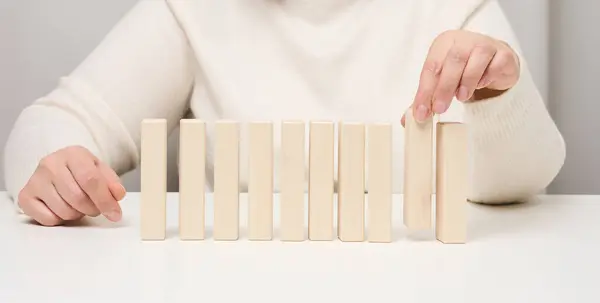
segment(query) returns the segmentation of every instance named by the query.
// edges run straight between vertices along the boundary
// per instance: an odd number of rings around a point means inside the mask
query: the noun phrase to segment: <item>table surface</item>
[[[36,225],[15,213],[4,193],[0,192],[0,302],[12,303],[35,302],[238,302],[249,299],[260,302],[457,302],[600,302],[597,286],[600,272],[600,196],[539,196],[527,203],[507,206],[485,206],[468,203],[468,244],[445,245],[435,240],[433,232],[409,233],[402,224],[402,195],[395,196],[393,209],[394,239],[393,243],[345,243],[337,240],[326,242],[281,242],[276,231],[274,241],[260,242],[248,241],[245,234],[246,214],[246,195],[240,195],[241,240],[229,242],[217,242],[211,238],[212,212],[212,195],[207,195],[207,239],[203,241],[181,241],[178,237],[178,193],[168,193],[167,236],[166,241],[142,242],[139,236],[139,193],[129,193],[122,203],[125,218],[117,224],[100,217],[89,219],[75,225],[49,228]],[[278,196],[274,195],[275,228],[278,224]]]

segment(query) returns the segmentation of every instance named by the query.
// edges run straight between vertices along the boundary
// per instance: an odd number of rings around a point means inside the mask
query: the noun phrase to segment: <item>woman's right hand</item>
[[[117,174],[107,165],[103,163],[88,150],[79,146],[72,146],[57,151],[42,159],[37,168],[18,196],[18,203],[23,212],[37,222],[45,226],[56,226],[68,221],[78,220],[85,216],[97,217],[101,214],[113,222],[119,221],[123,215],[118,201],[125,197],[126,192]]]

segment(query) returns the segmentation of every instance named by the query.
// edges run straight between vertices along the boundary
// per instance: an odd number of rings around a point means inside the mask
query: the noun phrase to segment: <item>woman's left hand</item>
[[[417,94],[412,106],[414,118],[418,121],[423,121],[430,117],[432,113],[441,114],[446,112],[455,96],[460,101],[476,101],[499,95],[512,87],[517,83],[520,73],[520,64],[518,56],[514,50],[506,43],[484,35],[472,32],[459,30],[445,32],[437,37],[431,46],[422,70]],[[401,122],[404,126],[404,115]]]

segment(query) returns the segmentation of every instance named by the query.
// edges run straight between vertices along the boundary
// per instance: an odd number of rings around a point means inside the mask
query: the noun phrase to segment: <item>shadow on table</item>
[[[504,234],[519,233],[536,224],[536,216],[530,216],[541,203],[540,198],[533,198],[527,202],[523,202],[499,204],[494,205],[469,202],[468,209],[467,242],[474,241],[481,239],[489,238],[495,235]],[[410,231],[403,225],[394,227],[393,232],[393,242],[405,241],[416,242],[430,242],[436,240],[435,229],[435,212],[432,218],[432,228],[428,230]]]
[[[487,205],[475,203],[470,203],[468,227],[468,239],[471,241],[493,237],[493,236],[520,233],[539,223],[538,216],[533,215],[541,204],[541,200],[536,197],[526,202],[494,205]]]
[[[99,228],[106,229],[123,228],[128,226],[131,224],[125,219],[118,222],[112,222],[102,217],[93,218],[91,217],[85,217],[79,220],[69,221],[55,227],[80,228]],[[36,226],[43,226],[34,220],[29,218],[25,218],[23,223]]]
[[[178,226],[168,226],[166,230],[166,234],[165,234],[167,239],[180,239],[179,228]],[[213,237],[213,231],[211,226],[206,226],[205,228],[204,235],[204,239],[212,239]]]

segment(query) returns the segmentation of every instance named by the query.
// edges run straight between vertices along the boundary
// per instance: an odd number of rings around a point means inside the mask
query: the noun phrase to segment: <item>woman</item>
[[[205,120],[209,125],[218,119],[231,119],[243,123],[255,120],[270,120],[276,124],[287,119],[327,119],[335,121],[398,121],[410,107],[418,121],[430,119],[434,113],[448,119],[462,119],[470,125],[472,162],[470,200],[481,203],[500,203],[522,201],[542,190],[553,180],[563,165],[566,150],[562,137],[547,111],[522,57],[515,37],[497,2],[490,0],[419,0],[397,1],[375,0],[283,0],[177,1],[140,1],[112,31],[95,51],[53,91],[24,110],[18,119],[6,146],[6,176],[8,191],[23,212],[43,225],[51,226],[86,216],[103,215],[116,222],[123,216],[118,202],[126,194],[118,176],[135,168],[139,158],[140,122],[146,118],[166,118],[171,132],[182,117],[189,115]],[[402,131],[394,131],[394,175],[402,176]],[[208,130],[208,165],[211,169],[213,134]],[[242,166],[241,181],[245,187],[246,175]]]

